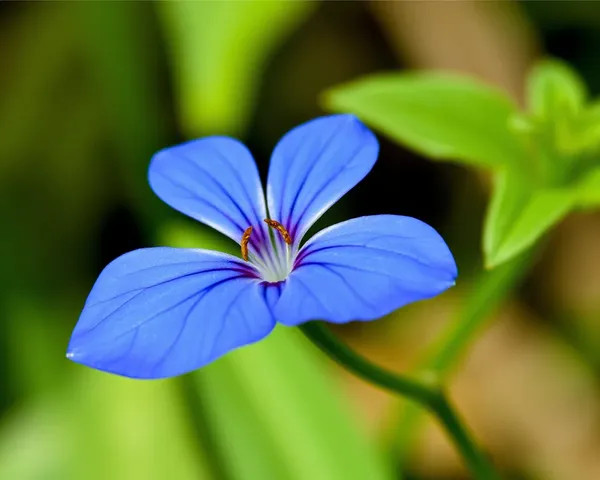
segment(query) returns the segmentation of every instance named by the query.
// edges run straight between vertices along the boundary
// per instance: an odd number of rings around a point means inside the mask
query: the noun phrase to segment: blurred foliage
[[[587,91],[581,78],[568,66],[555,60],[549,60],[533,68],[528,81],[528,109],[526,113],[518,113],[516,108],[502,92],[469,79],[449,77],[434,73],[421,74],[403,73],[372,76],[333,89],[325,97],[325,104],[334,111],[355,112],[369,124],[425,155],[434,158],[490,168],[496,173],[494,190],[486,218],[483,242],[486,265],[492,268],[512,258],[532,246],[537,240],[576,206],[594,204],[593,197],[598,176],[600,144],[600,119],[596,115],[596,104],[586,105]]]
[[[476,248],[487,182],[470,170],[491,169],[494,181],[482,241],[488,272],[477,272],[463,282],[461,301],[451,296],[414,307],[424,315],[414,340],[417,360],[407,358],[406,345],[395,334],[410,325],[410,310],[369,326],[351,326],[338,332],[365,346],[375,337],[374,356],[439,374],[462,373],[466,350],[507,296],[516,295],[536,319],[514,313],[511,321],[519,325],[504,348],[486,348],[497,360],[483,375],[495,379],[513,357],[532,373],[519,384],[503,385],[495,405],[482,400],[486,382],[471,381],[469,396],[459,397],[470,422],[493,426],[484,441],[515,478],[597,479],[600,470],[585,462],[597,454],[597,384],[585,389],[572,383],[585,373],[597,382],[600,335],[597,216],[587,214],[569,244],[556,237],[542,243],[541,238],[572,211],[593,212],[600,203],[600,103],[600,74],[595,57],[600,45],[600,4],[589,2],[521,2],[510,6],[534,30],[541,49],[556,59],[540,62],[520,84],[526,85],[525,109],[505,94],[506,88],[456,73],[408,72],[407,58],[391,54],[444,35],[446,22],[455,22],[468,36],[492,26],[463,19],[458,8],[450,15],[432,18],[437,29],[418,31],[419,2],[410,5],[411,28],[404,29],[401,45],[386,30],[395,18],[377,19],[368,2],[249,2],[0,2],[0,215],[2,219],[0,285],[0,480],[141,479],[291,479],[466,478],[426,429],[420,437],[410,409],[400,424],[399,440],[384,438],[397,409],[371,399],[365,386],[351,384],[295,331],[279,327],[269,340],[241,350],[192,375],[167,381],[137,382],[87,370],[63,359],[69,335],[95,276],[106,263],[125,251],[157,243],[237,251],[237,245],[171,211],[153,195],[145,180],[148,161],[155,150],[189,137],[217,133],[235,135],[249,142],[263,171],[272,145],[287,128],[319,113],[319,93],[341,83],[323,97],[329,109],[352,111],[383,134],[381,158],[371,175],[332,213],[335,219],[374,213],[413,214],[432,224],[450,238],[463,273],[481,258]],[[468,55],[484,66],[496,60],[486,50],[456,51],[444,37],[439,58]],[[568,355],[539,356],[548,332]],[[540,402],[528,411],[524,396],[560,404],[543,417]],[[429,325],[450,315],[447,331],[434,340]],[[543,378],[531,365],[536,357],[554,366]],[[469,171],[426,162],[426,158],[464,163]],[[425,444],[427,453],[420,465],[413,447]],[[540,443],[520,445],[514,438],[534,438],[537,431]],[[523,412],[519,419],[507,409],[512,400]],[[527,328],[536,332],[535,341],[521,335]],[[397,443],[410,455],[401,463]],[[534,265],[524,289],[516,288]],[[477,418],[478,411],[490,411],[493,418]],[[578,292],[592,291],[586,304]],[[541,448],[554,438],[565,442]],[[380,454],[393,449],[389,463]]]
[[[94,479],[169,478],[186,479],[213,478],[196,443],[175,384],[167,381],[138,382],[71,366],[65,363],[57,348],[62,343],[56,323],[73,314],[73,309],[47,302],[35,305],[21,298],[14,301],[9,312],[14,324],[10,324],[8,343],[20,396],[26,400],[2,418],[0,444],[0,478],[29,479]]]
[[[334,88],[325,95],[324,102],[331,110],[357,113],[365,122],[429,157],[489,168],[495,173],[494,188],[484,224],[483,249],[486,266],[491,269],[512,260],[505,269],[509,274],[482,274],[470,296],[464,312],[440,342],[436,350],[420,368],[428,375],[434,375],[442,380],[490,312],[524,274],[527,263],[514,258],[527,251],[552,227],[568,213],[578,207],[598,207],[595,196],[599,190],[600,119],[596,117],[596,103],[588,104],[588,94],[584,82],[570,66],[557,60],[544,60],[532,68],[527,80],[527,111],[521,114],[500,91],[469,80],[432,73],[419,74],[405,73],[374,75]],[[415,429],[418,410],[411,406],[399,426],[399,444],[402,449],[407,449]]]
[[[160,3],[160,9],[172,55],[183,131],[190,136],[227,132],[234,135],[243,135],[255,104],[261,73],[268,58],[278,44],[312,12],[317,4],[313,2],[299,2],[250,0],[242,2],[187,2],[169,1]]]
[[[516,106],[506,97],[492,87],[459,76],[435,75],[413,72],[375,75],[335,88],[324,96],[324,102],[327,107],[336,111],[355,112],[366,122],[399,142],[419,151],[432,159],[462,161],[477,166],[500,166],[509,162],[520,163],[526,157],[522,145],[514,139],[506,127],[508,120],[516,111]]]

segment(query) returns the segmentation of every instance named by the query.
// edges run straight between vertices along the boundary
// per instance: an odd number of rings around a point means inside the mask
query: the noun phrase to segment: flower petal
[[[275,308],[275,318],[282,324],[295,325],[312,320],[324,320],[336,323],[344,323],[354,320],[370,320],[378,318],[412,302],[432,297],[454,285],[457,272],[455,261],[445,242],[433,228],[414,218],[391,215],[380,215],[357,218],[335,225],[317,234],[300,251],[295,268],[287,280],[280,298]]]
[[[226,137],[207,137],[162,150],[155,154],[149,168],[149,182],[155,193],[164,201],[175,209],[212,227],[236,241],[240,242],[244,229],[253,225],[257,231],[251,238],[251,244],[258,237],[266,235],[267,230],[263,220],[266,216],[264,195],[256,165],[252,156],[246,147],[237,140]]]
[[[274,319],[268,306],[274,292],[266,292],[252,267],[232,256],[210,251],[161,247],[133,251],[116,259],[104,269],[92,289],[71,339],[67,355],[72,360],[100,370],[136,378],[161,378],[182,374],[201,367],[233,349],[262,339],[274,328]]]
[[[376,160],[379,148],[377,140],[371,131],[352,115],[334,115],[315,119],[293,129],[284,136],[277,145],[272,155],[267,184],[267,199],[270,216],[284,225],[292,237],[296,246],[309,228],[327,209],[352,188],[370,171]]]

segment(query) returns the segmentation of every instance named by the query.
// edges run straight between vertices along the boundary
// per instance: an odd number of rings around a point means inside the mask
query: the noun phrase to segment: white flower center
[[[257,247],[255,243],[256,253],[249,252],[248,246],[252,232],[252,227],[249,227],[244,233],[241,241],[242,257],[254,265],[259,271],[263,280],[270,283],[276,283],[285,280],[292,271],[298,250],[293,244],[291,237],[283,225],[275,220],[265,219],[265,222],[272,228],[268,230],[268,238],[261,240]]]

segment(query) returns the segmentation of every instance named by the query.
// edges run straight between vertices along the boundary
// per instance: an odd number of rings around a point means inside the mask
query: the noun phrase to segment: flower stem
[[[455,321],[451,323],[448,329],[424,359],[420,362],[418,371],[425,371],[436,377],[440,383],[446,383],[451,374],[457,366],[478,332],[480,331],[493,312],[516,284],[522,279],[534,257],[534,252],[528,252],[490,271],[483,271],[477,278],[473,285],[462,309]],[[419,425],[419,406],[416,402],[405,405],[396,430],[396,437],[393,447],[394,455],[400,455],[399,459],[401,464],[409,449]]]
[[[478,449],[470,435],[453,409],[443,391],[434,379],[420,379],[410,378],[390,372],[372,363],[357,353],[341,341],[322,324],[318,322],[310,322],[300,327],[306,336],[327,355],[348,370],[367,381],[373,384],[407,397],[428,409],[435,415],[450,437],[455,446],[460,453],[475,479],[480,480],[496,480],[500,478],[484,454]]]
[[[447,331],[443,334],[422,366],[428,370],[432,370],[438,373],[442,377],[446,378],[456,366],[477,334],[491,315],[525,274],[533,256],[532,252],[527,252],[492,270],[483,271],[472,288],[463,308],[455,322],[450,325]]]

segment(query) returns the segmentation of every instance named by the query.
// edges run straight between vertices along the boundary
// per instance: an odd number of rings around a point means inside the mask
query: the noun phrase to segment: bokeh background
[[[94,278],[111,259],[134,248],[159,244],[192,245],[236,251],[237,246],[161,204],[145,182],[149,159],[157,149],[187,139],[215,133],[237,136],[250,146],[265,176],[271,148],[290,127],[323,113],[321,95],[327,88],[374,71],[420,69],[460,71],[496,85],[522,103],[525,74],[536,59],[547,54],[567,60],[581,72],[594,95],[600,90],[600,2],[420,1],[392,2],[247,2],[0,2],[0,463],[0,480],[377,479],[467,479],[468,475],[440,428],[427,418],[407,440],[397,429],[405,403],[350,376],[328,361],[295,330],[279,329],[266,341],[236,352],[203,370],[177,379],[149,382],[127,380],[75,365],[63,358],[70,334]],[[550,235],[530,272],[513,289],[464,356],[451,379],[450,393],[464,419],[509,479],[598,480],[600,474],[600,215],[580,214],[569,217]],[[370,359],[393,370],[405,371],[414,366],[456,314],[481,277],[480,231],[489,193],[489,177],[473,169],[430,161],[380,136],[381,157],[371,174],[320,221],[321,225],[364,214],[389,213],[417,216],[441,232],[455,253],[461,274],[457,287],[435,299],[410,306],[378,322],[336,328],[336,333]]]

